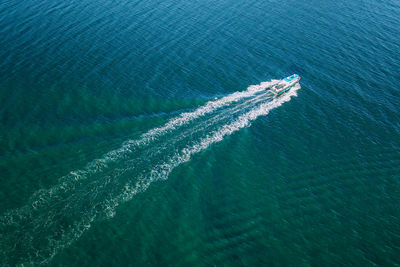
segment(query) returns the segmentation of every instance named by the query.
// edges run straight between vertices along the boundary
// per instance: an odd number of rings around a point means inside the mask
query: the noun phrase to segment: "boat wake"
[[[0,217],[0,265],[12,265],[30,263],[47,263],[60,251],[78,239],[94,222],[114,216],[118,205],[130,200],[137,194],[144,191],[155,181],[167,179],[173,169],[190,160],[193,155],[202,151],[242,128],[247,127],[259,116],[266,115],[273,109],[290,100],[292,96],[296,96],[300,85],[296,85],[287,93],[277,98],[265,89],[277,82],[273,81],[251,86],[242,92],[237,92],[219,99],[211,101],[191,112],[183,113],[169,121],[164,125],[149,131],[136,140],[128,140],[118,149],[108,152],[101,158],[88,163],[84,169],[72,171],[67,175],[61,178],[58,184],[49,189],[40,190],[33,195],[25,206],[7,212]]]

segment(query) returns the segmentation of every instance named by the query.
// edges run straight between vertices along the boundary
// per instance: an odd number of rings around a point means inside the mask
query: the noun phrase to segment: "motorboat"
[[[272,86],[271,86],[269,90],[274,94],[278,96],[287,92],[299,82],[301,78],[298,74],[294,74],[290,76],[289,76],[278,82]]]

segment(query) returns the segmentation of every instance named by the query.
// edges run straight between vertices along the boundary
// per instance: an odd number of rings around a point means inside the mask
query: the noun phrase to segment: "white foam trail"
[[[236,120],[215,130],[195,143],[181,150],[164,163],[152,166],[149,173],[141,176],[133,182],[122,182],[121,186],[125,184],[121,191],[116,191],[116,195],[110,199],[103,199],[98,203],[90,203],[94,206],[79,218],[66,228],[61,227],[59,232],[59,221],[52,219],[61,216],[69,217],[65,215],[63,203],[74,205],[64,198],[63,193],[74,194],[74,188],[75,184],[64,182],[50,189],[40,192],[33,197],[29,204],[19,209],[13,210],[1,217],[2,227],[19,227],[20,223],[29,220],[34,228],[27,230],[40,234],[42,230],[55,231],[46,236],[48,246],[33,254],[29,253],[29,258],[25,258],[26,262],[32,261],[46,263],[61,250],[69,245],[77,239],[90,227],[91,223],[101,217],[96,207],[102,207],[101,213],[105,213],[109,218],[115,214],[115,209],[119,204],[131,200],[137,193],[145,191],[152,182],[162,179],[167,179],[172,170],[178,166],[190,160],[191,156],[204,150],[214,143],[222,141],[224,137],[247,126],[259,116],[268,114],[270,110],[277,107],[290,100],[292,96],[296,95],[299,85],[284,95],[269,102],[257,105],[261,99],[268,100],[260,96],[244,103],[246,110],[253,105],[258,106],[243,114],[238,116]],[[163,126],[152,130],[144,134],[136,143],[124,144],[121,148],[129,149],[132,144],[140,145],[145,144],[160,135],[203,116],[231,103],[236,102],[244,98],[253,96],[274,82],[270,82],[249,87],[247,91],[236,93],[216,101],[212,101],[192,112],[184,113],[180,116],[171,120]],[[93,161],[94,168],[88,168],[81,171],[71,172],[75,179],[79,180],[81,175],[107,166],[107,156],[111,154],[111,160],[117,160],[121,156],[117,154],[120,149],[109,152],[101,159]],[[214,121],[217,123],[230,118],[229,114],[233,115],[235,110],[241,108],[233,106],[233,109],[223,110],[223,114],[216,113],[207,123],[212,123],[215,118],[222,116]],[[105,174],[105,179],[97,181],[103,184],[103,180],[110,183],[109,176]],[[30,236],[27,236],[29,250],[34,247],[29,244],[35,240],[29,240]],[[43,206],[49,199],[55,202],[48,202],[50,210]],[[25,235],[17,230],[16,234]],[[7,256],[7,252],[3,251],[3,256]],[[202,127],[195,131],[202,131]],[[85,190],[80,192],[90,193]],[[41,205],[44,209],[40,210]],[[7,244],[6,247],[13,244]]]
[[[193,134],[194,132],[198,132],[202,129],[205,129],[212,125],[213,125],[224,119],[233,115],[239,112],[243,109],[252,106],[256,105],[261,102],[272,98],[273,94],[271,93],[265,93],[252,98],[251,99],[237,105],[230,109],[225,110],[221,111],[210,119],[208,119],[200,124],[192,126],[188,132],[181,133],[177,136],[169,140],[169,142],[164,145],[160,145],[160,149],[154,152],[155,154],[159,153],[161,149],[178,141],[188,136]]]
[[[301,88],[300,85],[296,85],[289,92],[282,96],[273,100],[273,101],[262,104],[241,116],[233,122],[220,128],[190,147],[183,149],[181,153],[177,154],[168,161],[154,167],[149,177],[140,177],[138,181],[133,185],[129,183],[126,185],[123,193],[117,201],[114,201],[114,208],[119,205],[120,202],[125,202],[131,200],[137,193],[145,191],[150,185],[154,181],[167,179],[172,170],[178,166],[190,160],[191,156],[204,150],[213,144],[222,141],[224,137],[229,135],[245,127],[251,126],[249,124],[260,116],[267,115],[271,110],[280,106],[284,103],[290,100],[292,96],[297,96],[297,91]]]
[[[155,140],[164,134],[205,115],[213,112],[218,109],[243,99],[251,97],[276,83],[279,80],[271,80],[271,81],[249,86],[245,91],[236,92],[222,98],[208,102],[204,105],[191,112],[185,112],[174,118],[170,119],[167,123],[160,127],[152,129],[141,135],[140,139],[126,141],[120,148],[111,151],[102,156],[102,158],[91,161],[83,169],[71,171],[68,175],[62,177],[59,184],[47,190],[40,190],[33,194],[31,198],[31,206],[35,209],[46,203],[50,197],[69,190],[73,187],[75,182],[80,180],[85,179],[89,176],[101,171],[106,168],[111,163],[116,161],[125,155],[134,151],[135,147],[146,145],[150,142]]]
[[[183,113],[176,117],[171,119],[164,125],[160,127],[152,129],[141,135],[140,139],[126,141],[119,149],[113,150],[105,154],[101,159],[97,159],[87,164],[83,170],[77,170],[70,173],[75,181],[84,178],[85,178],[88,173],[95,173],[106,167],[108,163],[115,161],[128,152],[132,152],[133,147],[145,145],[167,132],[192,121],[207,114],[211,113],[220,108],[241,100],[242,99],[250,97],[254,95],[258,92],[262,91],[276,83],[279,80],[272,80],[268,82],[263,82],[257,85],[252,85],[247,88],[247,90],[233,93],[220,99],[211,101],[191,112]]]
[[[204,106],[200,107],[192,112],[183,113],[179,116],[168,121],[163,127],[155,128],[142,135],[140,139],[136,140],[128,141],[127,144],[131,144],[140,145],[148,142],[156,137],[161,134],[165,133],[166,131],[174,129],[195,119],[205,115],[214,111],[217,109],[242,99],[250,97],[257,93],[265,89],[275,83],[275,79],[270,82],[263,82],[258,85],[252,85],[248,87],[246,91],[236,92],[220,99],[212,101],[207,102]]]

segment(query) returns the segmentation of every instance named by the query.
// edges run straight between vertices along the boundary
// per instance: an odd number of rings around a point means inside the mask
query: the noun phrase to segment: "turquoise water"
[[[330,266],[346,265],[367,266],[395,266],[400,264],[400,123],[398,81],[400,77],[400,3],[394,0],[316,1],[209,1],[125,1],[86,0],[80,1],[6,1],[0,4],[0,265],[107,266]],[[275,98],[264,90],[274,81],[294,73],[302,76],[301,84],[282,97]]]

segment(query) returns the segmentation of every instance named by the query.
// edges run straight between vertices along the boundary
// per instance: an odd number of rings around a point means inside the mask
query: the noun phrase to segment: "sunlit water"
[[[400,241],[400,153],[399,95],[400,5],[397,1],[320,2],[270,1],[59,1],[3,1],[0,9],[0,265],[35,264],[90,266],[210,266],[277,265],[282,266],[399,265]],[[278,99],[265,90],[275,81],[294,73],[302,75],[301,83]]]

